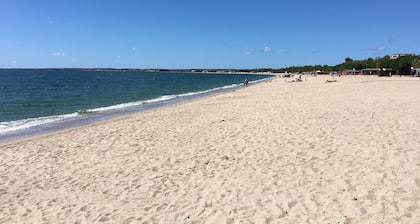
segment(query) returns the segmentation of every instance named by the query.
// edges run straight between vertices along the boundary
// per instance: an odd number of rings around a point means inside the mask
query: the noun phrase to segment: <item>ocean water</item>
[[[22,69],[0,69],[0,141],[11,136],[20,136],[48,130],[58,130],[63,128],[81,125],[136,111],[140,111],[226,90],[240,87],[246,78],[252,83],[272,77],[267,75],[198,73],[133,72],[117,70],[104,71],[82,70]]]

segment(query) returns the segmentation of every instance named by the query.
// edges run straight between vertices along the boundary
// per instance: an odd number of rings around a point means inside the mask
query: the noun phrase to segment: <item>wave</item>
[[[104,107],[96,108],[92,109],[88,109],[87,112],[104,112],[118,110],[124,109],[126,108],[139,106],[169,101],[182,98],[191,97],[199,95],[203,95],[209,93],[215,92],[223,90],[235,88],[241,85],[237,84],[231,84],[233,85],[222,86],[224,87],[219,87],[207,90],[192,92],[174,95],[167,95],[161,96],[157,98],[141,101],[126,103],[120,104]]]
[[[31,118],[14,121],[4,122],[0,122],[0,134],[16,131],[46,124],[56,122],[67,119],[75,118],[79,116],[79,113],[75,113],[60,115],[47,116],[45,117]]]

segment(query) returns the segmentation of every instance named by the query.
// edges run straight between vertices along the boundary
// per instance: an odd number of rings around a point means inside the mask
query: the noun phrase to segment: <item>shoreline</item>
[[[121,223],[153,222],[161,223],[299,223],[307,221],[317,223],[414,223],[420,220],[420,176],[420,119],[419,78],[337,77],[338,82],[324,83],[328,76],[307,77],[307,81],[291,83],[279,78],[248,87],[187,101],[161,108],[132,114],[85,126],[0,144],[2,159],[0,166],[0,198],[4,203],[0,205],[0,223],[26,222],[30,223],[45,222],[50,223],[65,222],[94,223],[98,222]]]
[[[140,112],[151,110],[176,104],[186,101],[192,100],[238,89],[244,86],[240,84],[236,84],[231,86],[225,86],[193,93],[183,94],[170,99],[153,102],[144,103],[123,108],[97,112],[92,112],[81,115],[77,115],[77,117],[70,116],[70,117],[42,124],[35,125],[30,127],[4,133],[0,133],[0,144],[12,141],[55,132],[59,131],[88,125],[118,117]],[[274,77],[253,81],[250,85],[261,83],[274,78]]]
[[[62,123],[69,123],[62,125],[53,125],[53,127],[38,131],[35,126],[35,130],[29,130],[27,135],[25,131],[23,135],[19,133],[18,134],[12,133],[9,137],[8,135],[0,136],[0,147],[7,144],[12,143],[34,139],[56,134],[61,132],[65,132],[70,130],[88,128],[86,127],[100,125],[104,123],[111,123],[123,119],[127,119],[133,116],[139,116],[144,113],[151,112],[168,107],[172,107],[195,101],[204,99],[221,94],[232,92],[245,87],[239,86],[228,90],[220,91],[213,92],[180,100],[175,99],[170,102],[160,102],[156,104],[147,105],[150,107],[137,109],[133,109],[126,111],[113,111],[108,114],[107,113],[96,116],[98,117],[83,118],[76,121],[59,122]],[[254,85],[259,83],[255,83]]]

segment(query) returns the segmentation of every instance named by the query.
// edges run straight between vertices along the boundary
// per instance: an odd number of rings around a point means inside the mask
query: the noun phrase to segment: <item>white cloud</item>
[[[134,47],[133,46],[132,51],[137,51],[137,49],[138,48]]]
[[[61,57],[65,56],[65,53],[61,52],[56,52],[51,54],[54,56],[58,56]]]
[[[246,55],[251,55],[253,53],[250,51],[245,52]]]
[[[271,52],[271,48],[267,46],[264,47],[264,52],[267,53]]]
[[[369,48],[370,51],[383,51],[387,50],[387,47],[385,46],[379,46],[377,47]]]

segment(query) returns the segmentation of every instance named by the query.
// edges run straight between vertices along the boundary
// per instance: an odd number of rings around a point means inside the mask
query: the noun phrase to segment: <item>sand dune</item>
[[[2,144],[0,146],[0,223],[387,223],[420,223],[420,80],[411,78],[340,77],[336,83],[325,83],[326,77],[308,77],[306,82],[289,83],[279,79],[230,92],[119,118],[87,126]]]

